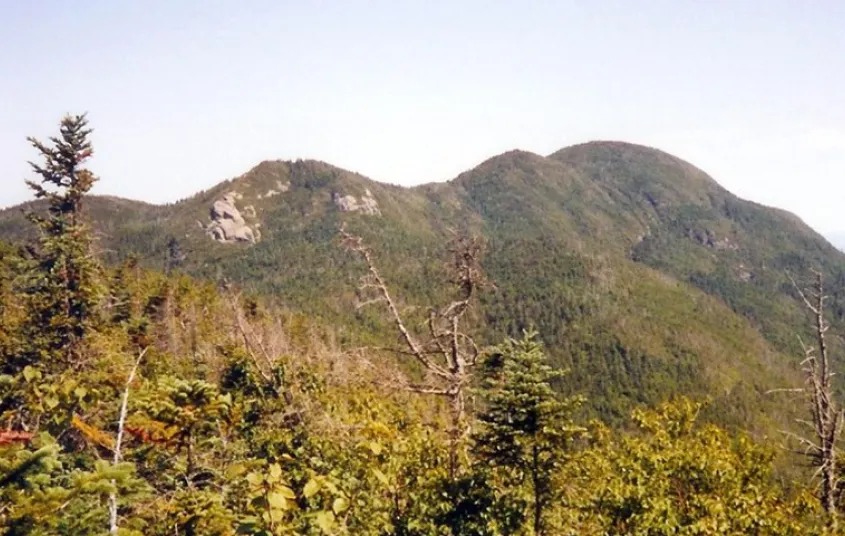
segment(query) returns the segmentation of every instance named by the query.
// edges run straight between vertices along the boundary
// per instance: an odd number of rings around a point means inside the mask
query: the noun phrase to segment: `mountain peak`
[[[611,188],[633,194],[646,196],[653,202],[674,205],[689,204],[711,206],[733,196],[705,172],[686,161],[656,148],[619,141],[594,141],[564,148],[550,155],[551,159],[579,168],[591,179]]]
[[[518,165],[535,164],[542,162],[546,158],[536,153],[518,149],[513,149],[487,159],[482,162],[472,170],[465,172],[466,174],[476,170],[481,170],[511,167]]]
[[[666,159],[681,162],[687,165],[692,165],[679,158],[655,147],[618,140],[594,140],[586,142],[567,146],[549,155],[549,158],[560,160],[577,156],[606,157],[626,157],[631,158],[636,157],[645,158]]]

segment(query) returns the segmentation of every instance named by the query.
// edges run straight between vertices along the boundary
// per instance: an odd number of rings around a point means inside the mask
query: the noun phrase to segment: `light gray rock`
[[[360,212],[367,215],[382,215],[378,203],[368,188],[364,195],[359,199],[352,195],[344,195],[334,191],[332,196],[335,204],[341,212]]]
[[[256,233],[246,222],[243,216],[236,206],[235,202],[243,196],[236,192],[229,192],[213,203],[210,212],[211,222],[204,228],[207,234],[216,241],[225,243],[240,242],[256,243],[260,238],[260,233]],[[252,211],[245,211],[250,217],[255,217],[255,210],[251,205]]]
[[[246,224],[240,212],[235,205],[236,198],[232,193],[228,193],[214,203],[211,210],[211,219],[215,221],[226,220],[232,220],[239,224]]]
[[[283,182],[277,179],[276,184],[277,189],[270,189],[264,194],[260,194],[256,197],[259,199],[268,198],[276,196],[286,192],[290,189],[290,182]]]
[[[357,200],[354,196],[350,195],[343,195],[336,192],[333,195],[333,200],[336,206],[343,212],[353,212],[358,210],[358,204]]]

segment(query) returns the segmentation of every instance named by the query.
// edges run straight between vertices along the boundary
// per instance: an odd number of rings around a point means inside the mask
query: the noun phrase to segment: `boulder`
[[[261,235],[256,233],[247,223],[235,204],[241,196],[235,192],[230,192],[214,202],[210,210],[210,217],[211,221],[205,228],[207,234],[216,241],[225,243],[240,242],[256,243]],[[250,216],[255,217],[254,207]]]
[[[360,212],[367,215],[382,215],[377,201],[372,194],[367,188],[364,195],[358,198],[352,195],[345,195],[335,192],[331,195],[337,208],[343,212]]]

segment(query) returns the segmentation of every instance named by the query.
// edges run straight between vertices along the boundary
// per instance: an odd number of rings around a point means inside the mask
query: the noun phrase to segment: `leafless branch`
[[[258,372],[267,383],[273,385],[273,379],[270,372],[275,368],[275,361],[271,356],[264,346],[260,338],[255,336],[254,330],[244,321],[242,311],[238,302],[240,298],[227,286],[227,296],[229,304],[232,310],[236,325],[244,343],[244,347],[252,359]],[[259,358],[254,351],[254,347],[257,347],[264,362],[264,366],[259,362]]]
[[[800,287],[795,281],[791,274],[790,275],[787,271],[787,275],[792,285],[797,292],[799,296],[803,301],[809,310],[810,309],[813,313],[818,313],[818,311],[814,305],[809,301],[804,292]]]
[[[776,389],[772,389],[765,391],[765,394],[769,394],[780,393],[784,392],[788,393],[792,392],[797,393],[803,393],[807,391],[803,388],[778,388]]]
[[[350,234],[343,225],[340,229],[341,243],[349,250],[359,255],[367,265],[367,275],[362,278],[359,288],[360,297],[375,291],[376,297],[368,296],[358,307],[380,302],[385,303],[388,311],[408,350],[399,353],[412,356],[437,383],[433,385],[412,385],[400,378],[398,382],[402,389],[419,394],[429,394],[447,397],[450,403],[452,420],[450,428],[450,474],[454,476],[457,469],[457,450],[468,429],[465,413],[465,388],[471,376],[470,369],[476,362],[480,352],[473,339],[461,331],[461,321],[470,307],[475,291],[485,283],[480,267],[479,261],[484,245],[478,237],[465,237],[455,233],[449,249],[453,260],[451,281],[457,288],[457,297],[443,310],[432,308],[425,323],[428,333],[427,341],[420,343],[408,329],[384,279],[377,268],[371,251],[363,242],[361,237]]]
[[[137,370],[143,358],[148,350],[146,346],[139,354],[133,366],[127,379],[125,388],[122,399],[119,416],[117,437],[115,443],[113,462],[116,466],[122,460],[122,452],[121,450],[128,405],[129,394],[131,385],[134,380]],[[109,506],[110,534],[118,534],[118,511],[116,482],[112,480],[112,489],[109,496]]]
[[[373,281],[367,285],[372,286],[378,290],[389,311],[396,326],[413,356],[430,372],[444,378],[448,378],[448,372],[432,361],[428,357],[406,327],[403,319],[391,296],[387,286],[375,265],[370,249],[365,246],[361,238],[350,234],[346,231],[345,227],[341,227],[340,232],[345,246],[350,250],[358,253],[365,262]]]
[[[803,454],[811,459],[812,464],[817,468],[814,478],[821,476],[820,502],[828,517],[828,525],[832,532],[836,532],[837,518],[837,507],[840,491],[839,478],[837,474],[838,442],[842,427],[843,412],[834,399],[831,379],[834,375],[830,368],[830,363],[825,335],[829,328],[824,316],[824,308],[827,297],[824,293],[823,274],[819,271],[813,270],[815,277],[813,288],[807,292],[801,289],[792,276],[787,273],[792,285],[808,310],[813,314],[813,326],[816,338],[816,347],[809,347],[799,336],[799,341],[804,354],[801,363],[808,389],[811,419],[798,421],[813,429],[814,440],[794,436],[799,444],[805,447]]]

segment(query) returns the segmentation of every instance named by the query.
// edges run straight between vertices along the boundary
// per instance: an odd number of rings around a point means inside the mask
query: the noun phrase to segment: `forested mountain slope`
[[[405,306],[441,303],[447,290],[442,278],[445,243],[451,228],[481,234],[489,243],[483,265],[491,282],[474,313],[476,329],[488,343],[535,325],[555,363],[571,372],[558,386],[565,391],[586,394],[590,409],[614,423],[625,417],[633,404],[655,403],[677,392],[712,397],[711,415],[724,423],[769,433],[790,420],[790,403],[766,391],[799,384],[797,336],[809,329],[808,319],[788,281],[787,270],[800,279],[813,267],[823,270],[833,291],[834,349],[838,346],[837,330],[842,327],[845,256],[793,215],[737,198],[696,167],[658,150],[618,142],[593,142],[563,149],[547,157],[517,150],[496,156],[449,182],[408,188],[386,185],[317,161],[263,162],[243,175],[175,204],[158,206],[106,197],[92,197],[87,204],[104,258],[117,260],[136,253],[148,268],[177,268],[197,277],[230,280],[272,298],[290,310],[306,312],[336,329],[340,343],[350,346],[390,341],[393,335],[379,310],[355,309],[355,290],[363,266],[338,244],[337,231],[343,221],[373,248],[384,274]],[[28,228],[17,207],[0,213],[0,236],[13,242]]]

